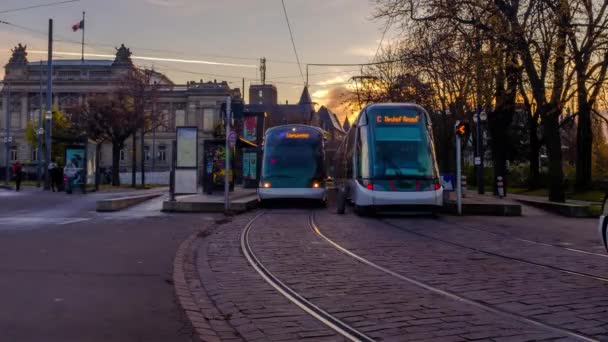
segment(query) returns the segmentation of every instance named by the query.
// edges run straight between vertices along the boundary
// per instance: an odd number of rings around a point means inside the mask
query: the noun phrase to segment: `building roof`
[[[53,59],[53,67],[60,66],[75,66],[73,67],[82,66],[99,66],[108,67],[112,66],[113,60],[103,60],[99,59],[87,60],[82,61],[79,59]],[[28,66],[33,66],[35,67],[40,65],[40,61],[33,61],[28,63]],[[46,67],[47,65],[47,61],[42,61],[43,66]]]
[[[321,106],[318,111],[317,114],[321,122],[324,123],[327,128],[326,129],[340,132],[345,133],[336,115],[327,108],[325,106]]]
[[[345,132],[348,132],[349,131],[351,126],[349,120],[347,116],[346,116],[343,124],[343,128]]]
[[[303,90],[299,101],[298,104],[302,105],[307,104],[312,104],[311,96],[310,96],[307,85],[305,86]]]

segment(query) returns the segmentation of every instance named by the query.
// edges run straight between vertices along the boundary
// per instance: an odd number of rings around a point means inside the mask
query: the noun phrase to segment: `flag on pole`
[[[75,24],[72,26],[72,30],[75,32],[81,29],[84,29],[84,20],[81,20],[79,23]]]

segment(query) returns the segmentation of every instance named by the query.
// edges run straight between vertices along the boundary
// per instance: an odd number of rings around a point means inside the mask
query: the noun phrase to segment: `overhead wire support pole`
[[[52,130],[52,106],[53,102],[52,89],[53,65],[53,58],[52,54],[53,48],[53,19],[49,19],[48,44],[47,74],[46,107],[46,121],[47,125],[46,134],[46,145],[45,168],[45,181],[44,190],[50,190],[50,176],[48,170],[48,166],[50,162],[51,158]]]
[[[42,171],[41,167],[42,159],[42,140],[44,132],[43,125],[43,114],[42,116],[43,108],[43,63],[44,62],[40,61],[39,68],[39,109],[38,118],[37,141],[37,151],[36,155],[37,167],[37,187],[41,186]]]
[[[83,10],[82,25],[82,36],[81,55],[81,61],[84,62],[84,53],[85,29],[86,26],[85,21],[85,13]]]

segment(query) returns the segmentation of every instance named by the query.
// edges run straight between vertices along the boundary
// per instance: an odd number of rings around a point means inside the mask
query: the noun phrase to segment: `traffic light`
[[[466,135],[469,131],[469,125],[466,123],[460,122],[462,123],[458,123],[455,127],[455,132],[457,135],[462,137],[462,136]]]

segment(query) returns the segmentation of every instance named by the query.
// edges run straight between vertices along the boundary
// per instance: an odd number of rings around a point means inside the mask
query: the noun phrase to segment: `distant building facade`
[[[185,85],[176,85],[162,73],[154,72],[152,78],[154,82],[163,84],[154,108],[162,114],[164,125],[145,135],[144,151],[137,150],[139,168],[139,153],[144,153],[146,170],[165,171],[169,169],[172,156],[171,142],[175,137],[175,126],[196,126],[199,130],[199,160],[203,161],[203,140],[216,138],[222,134],[221,125],[220,109],[227,96],[231,96],[234,102],[242,102],[240,90],[230,88],[227,82],[189,82]],[[6,66],[1,98],[0,129],[4,132],[7,126],[7,115],[10,115],[10,131],[13,138],[10,144],[9,164],[17,160],[24,162],[35,161],[37,151],[25,141],[26,126],[29,121],[33,121],[37,127],[39,109],[45,110],[47,69],[46,62],[28,62],[26,48],[20,44],[13,51],[12,56]],[[85,103],[88,97],[111,93],[116,90],[125,74],[134,66],[130,59],[130,51],[124,45],[118,48],[115,60],[55,60],[53,67],[53,105],[62,111]],[[126,148],[120,152],[120,165],[121,171],[131,170],[131,150],[130,138],[125,144]],[[110,144],[103,144],[99,167],[110,167],[112,159]],[[0,148],[0,165],[5,165],[5,148]],[[40,101],[40,87],[42,87],[42,101]]]

